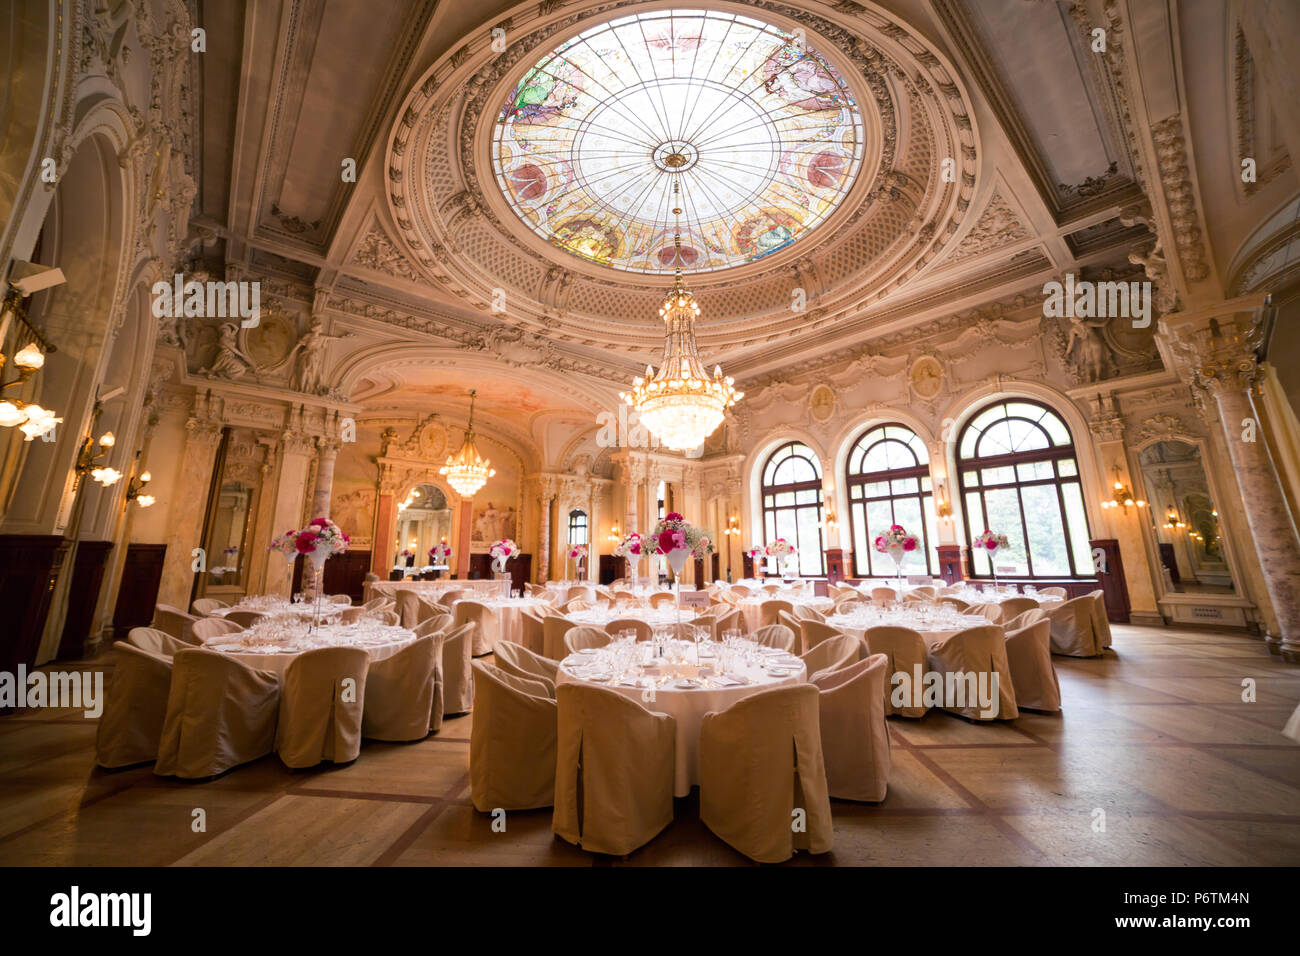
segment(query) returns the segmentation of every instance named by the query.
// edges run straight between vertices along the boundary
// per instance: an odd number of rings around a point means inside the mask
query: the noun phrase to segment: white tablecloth
[[[398,590],[412,590],[434,604],[444,592],[454,589],[472,592],[483,592],[483,596],[501,594],[502,583],[495,579],[454,580],[448,579],[439,579],[430,581],[379,581],[366,583],[364,591],[366,602],[378,596],[394,599]]]
[[[653,627],[692,622],[695,616],[694,610],[689,608],[678,609],[674,607],[657,609],[626,606],[613,609],[602,606],[565,614],[566,619],[578,625],[602,628],[611,621],[621,619],[636,619],[645,621]]]
[[[320,619],[329,620],[339,617],[347,606],[333,604],[325,598],[321,599],[318,611],[316,602],[295,603],[281,598],[259,597],[245,598],[230,608],[219,608],[211,612],[211,616],[224,617],[233,611],[247,611],[263,614],[270,618],[291,618],[309,622],[319,614]]]
[[[598,684],[639,702],[650,711],[668,714],[676,720],[674,795],[680,797],[689,795],[691,787],[699,785],[699,740],[704,714],[723,710],[735,702],[757,692],[806,680],[806,668],[800,659],[783,655],[771,655],[770,660],[787,664],[790,673],[782,676],[769,674],[760,666],[735,666],[729,673],[753,682],[732,687],[710,686],[711,678],[705,678],[705,686],[688,689],[677,688],[674,679],[665,677],[662,685],[658,684],[659,677],[640,677],[641,684],[629,686],[631,680],[604,681]],[[557,676],[557,683],[588,682],[580,669],[576,674],[574,668],[602,656],[598,653],[571,655],[562,661]]]
[[[828,625],[844,633],[863,639],[868,628],[879,626],[892,626],[909,628],[918,632],[928,645],[949,637],[960,631],[991,624],[985,617],[972,615],[944,614],[927,615],[923,620],[917,612],[907,609],[867,608],[861,611],[845,615],[833,615],[826,620]]]
[[[476,600],[489,608],[489,613],[481,622],[480,632],[475,636],[474,654],[478,656],[488,653],[499,640],[506,640],[518,644],[524,644],[524,631],[521,612],[526,608],[537,609],[543,607],[543,602],[532,598],[514,599],[484,599],[473,597],[469,600]],[[460,601],[455,601],[452,606],[453,614]]]
[[[214,636],[203,643],[205,648],[226,654],[253,668],[283,673],[294,658],[305,651],[329,646],[358,646],[365,650],[372,661],[385,660],[416,639],[414,633],[408,629],[369,622],[359,622],[353,625],[331,624],[319,625],[309,632],[306,625],[287,626],[259,624],[244,632]]]

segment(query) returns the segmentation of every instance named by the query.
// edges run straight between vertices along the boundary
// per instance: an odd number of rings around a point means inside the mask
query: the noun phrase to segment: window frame
[[[852,578],[893,577],[892,568],[883,573],[874,569],[873,535],[867,518],[868,502],[889,501],[891,509],[891,523],[897,523],[895,501],[916,500],[921,514],[921,526],[919,534],[926,561],[925,573],[935,576],[939,573],[938,560],[931,548],[938,543],[930,541],[930,524],[927,520],[927,509],[937,531],[937,516],[934,511],[934,488],[927,447],[926,452],[927,461],[909,467],[870,472],[852,472],[852,461],[861,447],[865,458],[870,446],[863,446],[864,441],[879,432],[879,436],[870,445],[899,439],[885,434],[886,429],[895,428],[905,431],[924,446],[924,440],[909,426],[900,422],[892,421],[869,425],[849,446],[844,465],[845,494],[848,505],[849,540],[852,550]],[[855,504],[863,507],[863,525],[869,540],[861,542],[866,559],[865,573],[859,566],[859,545],[856,527]],[[911,478],[917,479],[917,492],[896,493],[892,491],[893,482]],[[885,495],[866,495],[866,486],[881,482],[888,484],[891,490]],[[930,481],[930,489],[924,489],[925,480]],[[860,488],[861,497],[854,496]],[[916,451],[908,449],[915,457]]]
[[[1067,483],[1077,485],[1083,517],[1085,540],[1091,543],[1091,532],[1087,512],[1082,473],[1072,432],[1063,415],[1042,401],[1017,396],[989,402],[972,412],[958,433],[955,448],[956,495],[960,496],[964,517],[964,533],[970,559],[971,578],[991,581],[994,558],[990,558],[990,573],[979,573],[974,558],[973,533],[968,496],[975,493],[978,497],[983,528],[990,528],[986,492],[990,490],[1015,489],[1027,572],[1023,575],[998,573],[997,578],[1013,580],[1054,579],[1083,580],[1096,578],[1095,569],[1080,569],[1076,564],[1070,518],[1064,487]],[[1033,548],[1030,542],[1025,504],[1021,488],[1052,486],[1056,493],[1069,573],[1036,573],[1034,566]],[[997,423],[1010,420],[1025,421],[1045,434],[1049,443],[1048,447],[981,457],[977,453],[982,434]],[[1057,421],[1069,441],[1062,445],[1052,444],[1051,432],[1039,423],[1014,414],[1005,405],[1021,404],[1040,408]],[[960,452],[973,423],[986,413],[999,406],[1004,406],[1004,416],[984,424],[972,450],[975,457],[963,458]],[[1021,479],[1019,466],[1050,461],[1053,470],[1050,477]],[[982,473],[985,469],[1010,468],[1012,475],[1008,481],[985,482]],[[1061,476],[1061,463],[1068,460],[1073,463],[1074,475]],[[967,485],[967,474],[974,474],[975,484]]]
[[[813,449],[797,438],[781,443],[765,458],[759,474],[759,499],[764,545],[768,544],[776,536],[777,514],[784,511],[794,512],[796,532],[794,544],[798,551],[799,576],[804,577],[802,555],[806,552],[805,544],[798,532],[798,516],[800,511],[815,510],[817,531],[816,549],[818,570],[808,576],[821,576],[825,574],[825,538],[824,521],[825,499],[821,463]],[[815,474],[814,479],[775,485],[768,485],[768,475],[778,457],[797,447],[807,452],[797,456],[809,462]],[[775,505],[775,499],[778,494],[793,494],[797,496],[800,491],[816,491],[815,504]],[[769,532],[768,514],[772,514],[771,527],[773,531]],[[773,500],[773,504],[768,504],[769,495]],[[794,456],[786,454],[786,459]]]
[[[569,546],[582,545],[590,546],[590,534],[589,517],[583,509],[571,509],[568,515],[568,533],[567,538]],[[574,540],[575,531],[580,529],[583,533],[583,540],[579,541]]]

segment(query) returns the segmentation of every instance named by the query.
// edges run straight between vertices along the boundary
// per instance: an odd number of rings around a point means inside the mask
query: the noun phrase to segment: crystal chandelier
[[[448,459],[446,465],[439,470],[439,474],[446,476],[453,489],[463,497],[471,497],[480,490],[489,478],[495,475],[495,470],[490,468],[490,462],[482,458],[473,442],[474,434],[472,426],[474,402],[477,390],[470,390],[471,403],[469,420],[462,445],[456,454]]]
[[[620,393],[620,398],[639,413],[640,419],[654,436],[669,449],[684,451],[696,448],[722,423],[725,410],[744,396],[733,388],[733,378],[725,377],[717,364],[710,379],[697,350],[694,327],[700,309],[693,294],[685,288],[682,275],[681,237],[679,223],[675,234],[676,266],[674,287],[666,296],[659,312],[667,328],[664,355],[658,373],[648,364],[645,378],[635,377],[632,392]],[[679,183],[674,182],[675,198],[680,196]],[[679,217],[682,209],[678,206],[671,211]],[[673,168],[673,156],[664,161]]]

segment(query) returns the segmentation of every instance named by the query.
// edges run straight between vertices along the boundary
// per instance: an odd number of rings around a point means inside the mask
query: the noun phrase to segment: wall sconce
[[[839,526],[833,508],[828,507],[826,512],[825,527],[829,530],[835,530]]]
[[[611,528],[611,531],[608,537],[610,541],[616,541],[620,540],[620,530],[617,522],[614,522]]]
[[[1171,530],[1187,526],[1181,520],[1179,515],[1175,508],[1171,505],[1167,512],[1164,527]]]
[[[79,481],[87,474],[106,488],[114,484],[124,475],[116,469],[106,465],[94,467],[95,463],[108,455],[115,444],[115,437],[111,431],[105,433],[96,443],[90,435],[85,436],[74,467]],[[98,402],[92,414],[92,423],[99,413]]]
[[[146,470],[136,477],[132,477],[129,481],[125,495],[127,502],[134,501],[141,507],[146,508],[151,506],[156,502],[154,496],[142,493],[152,477],[150,472]],[[138,463],[141,451],[137,451],[135,458]]]
[[[1140,500],[1135,500],[1132,491],[1119,477],[1119,468],[1117,464],[1112,467],[1115,474],[1112,498],[1101,502],[1101,508],[1106,509],[1121,507],[1126,515],[1129,507],[1135,507],[1139,508],[1146,507],[1147,502]]]
[[[24,291],[22,287],[12,284],[5,295],[0,313],[0,344],[4,341],[12,318],[16,317],[25,329],[29,341],[9,359],[0,352],[0,373],[7,361],[17,369],[17,378],[7,382],[0,382],[0,391],[15,386],[21,387],[45,364],[45,353],[55,349],[28,320],[21,304],[22,297],[62,280],[62,273],[57,270],[46,270],[49,275],[57,275],[57,281],[41,281],[30,291]],[[63,421],[53,412],[33,403],[27,403],[15,398],[0,399],[0,427],[19,427],[28,442],[46,433]]]
[[[730,536],[737,536],[741,534],[738,517],[733,515],[728,520],[728,525],[724,532],[725,535]]]

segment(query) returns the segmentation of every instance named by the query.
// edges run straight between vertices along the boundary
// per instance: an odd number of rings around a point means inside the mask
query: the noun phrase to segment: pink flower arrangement
[[[305,555],[312,554],[322,544],[330,546],[326,556],[345,552],[350,544],[350,537],[336,524],[327,518],[319,517],[312,520],[307,527],[297,532],[295,537],[294,546],[297,553]]]
[[[901,525],[893,524],[888,531],[876,537],[874,541],[874,546],[877,551],[883,553],[889,553],[895,551],[910,552],[915,550],[920,545],[916,536],[908,533]]]
[[[630,532],[622,538],[614,550],[614,556],[627,558],[635,561],[644,556],[646,547],[643,537],[638,532]]]
[[[796,554],[798,550],[788,540],[782,537],[778,537],[766,545],[765,552],[766,555],[782,559],[787,558]]]
[[[687,549],[696,557],[702,557],[714,550],[709,537],[699,528],[689,523],[680,513],[673,512],[666,515],[656,526],[650,536],[655,545],[654,553],[664,555],[670,554],[674,550]]]
[[[291,529],[283,534],[273,539],[267,550],[275,551],[291,558],[297,554],[296,541],[298,531]]]
[[[587,556],[587,550],[585,545],[575,545],[570,547],[567,553],[568,558],[576,561],[580,564]]]
[[[973,542],[974,546],[983,548],[991,554],[1000,548],[1004,549],[1009,547],[1009,540],[1006,535],[993,532],[986,528],[982,533],[975,538]]]
[[[766,552],[765,547],[756,545],[747,550],[745,553],[751,560],[756,562],[765,556]]]
[[[444,561],[451,555],[451,547],[445,542],[440,542],[432,546],[428,551],[428,556],[432,561],[436,562],[440,559]]]
[[[504,561],[515,557],[518,552],[518,545],[511,539],[502,539],[496,542],[490,547],[489,552],[493,558]]]

